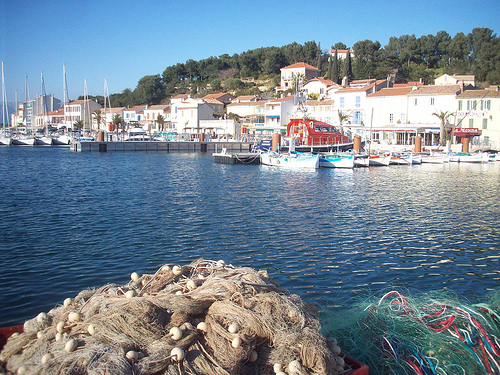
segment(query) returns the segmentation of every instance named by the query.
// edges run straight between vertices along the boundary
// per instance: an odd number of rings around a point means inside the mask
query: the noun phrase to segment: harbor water
[[[396,166],[350,170],[322,169],[314,171],[285,170],[257,165],[216,165],[211,154],[143,152],[77,153],[64,148],[44,147],[0,147],[0,245],[2,280],[0,284],[0,326],[20,324],[42,311],[46,311],[82,290],[110,283],[126,284],[132,272],[153,273],[162,265],[168,263],[187,264],[196,259],[224,260],[235,265],[264,269],[281,285],[322,309],[346,308],[353,299],[398,288],[416,292],[450,290],[467,299],[480,298],[500,286],[500,163]]]

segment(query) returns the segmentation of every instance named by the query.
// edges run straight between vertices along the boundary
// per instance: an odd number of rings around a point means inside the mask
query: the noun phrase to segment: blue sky
[[[166,67],[189,59],[200,60],[211,56],[230,55],[261,47],[280,46],[295,42],[317,41],[324,50],[339,41],[351,47],[356,41],[368,39],[386,45],[390,37],[413,33],[418,37],[444,30],[453,37],[457,32],[470,33],[474,27],[487,27],[499,34],[500,7],[497,0],[471,1],[402,1],[398,0],[364,1],[354,0],[341,2],[324,0],[309,1],[203,1],[126,1],[0,0],[0,60],[4,61],[5,78],[8,101],[14,102],[16,89],[19,103],[25,100],[25,79],[27,75],[31,99],[41,92],[40,76],[43,71],[46,93],[52,93],[58,98],[63,99],[62,67],[65,63],[69,95],[72,100],[83,94],[85,78],[89,95],[103,95],[105,76],[110,94],[120,92],[127,88],[134,89],[139,79],[146,75],[162,73]]]

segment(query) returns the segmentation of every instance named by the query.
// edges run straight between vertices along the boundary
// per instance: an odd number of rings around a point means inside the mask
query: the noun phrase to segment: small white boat
[[[484,153],[480,152],[478,153],[460,155],[460,158],[459,162],[462,163],[488,163],[489,157],[487,153]]]
[[[321,154],[319,161],[319,167],[324,168],[354,168],[354,159],[355,161],[354,155],[347,155],[332,153],[330,154]]]
[[[35,137],[35,145],[44,146],[51,146],[52,144],[52,138],[50,137],[45,136],[41,136],[39,137]]]
[[[52,144],[55,146],[66,146],[71,144],[72,139],[69,135],[63,134],[61,135],[60,135],[53,137]]]
[[[423,163],[438,164],[442,164],[450,162],[450,158],[449,154],[439,153],[432,153],[430,154],[421,154],[421,162]]]
[[[411,155],[412,165],[417,165],[422,163],[422,156],[420,154],[416,153],[412,153]]]
[[[0,145],[10,146],[11,144],[11,137],[9,136],[0,135]]]
[[[13,136],[11,145],[26,146],[34,146],[35,144],[35,138],[33,137],[26,137],[23,136],[19,137],[14,137]]]
[[[374,154],[368,156],[368,160],[369,166],[389,166],[391,159],[391,154],[389,151],[388,153],[384,153]]]
[[[393,165],[412,165],[413,161],[412,154],[403,153],[401,154],[393,154],[391,155],[390,164]]]
[[[273,152],[269,152],[260,154],[260,158],[261,164],[271,166],[279,167],[289,169],[315,169],[319,168],[319,154],[304,154],[298,153],[280,154]]]

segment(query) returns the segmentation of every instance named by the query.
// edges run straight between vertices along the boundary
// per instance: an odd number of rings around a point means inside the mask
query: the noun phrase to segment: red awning
[[[453,135],[458,137],[471,136],[475,136],[480,135],[480,132],[478,128],[456,128],[454,131]]]

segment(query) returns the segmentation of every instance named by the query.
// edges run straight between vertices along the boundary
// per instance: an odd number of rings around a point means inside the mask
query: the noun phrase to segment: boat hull
[[[42,146],[51,146],[52,144],[52,138],[48,137],[38,137],[40,138],[35,138],[35,145]]]
[[[260,155],[261,164],[265,165],[278,167],[288,169],[315,169],[319,168],[319,155],[311,155],[289,154],[264,153]]]
[[[354,155],[342,156],[336,156],[334,155],[330,156],[322,156],[319,160],[319,167],[324,168],[354,168]]]
[[[11,145],[22,146],[34,146],[35,144],[35,138],[14,138],[13,137]]]
[[[11,144],[11,138],[9,137],[0,137],[0,145],[10,146]]]
[[[391,154],[380,154],[378,155],[370,155],[368,158],[369,166],[389,166],[391,159]]]

